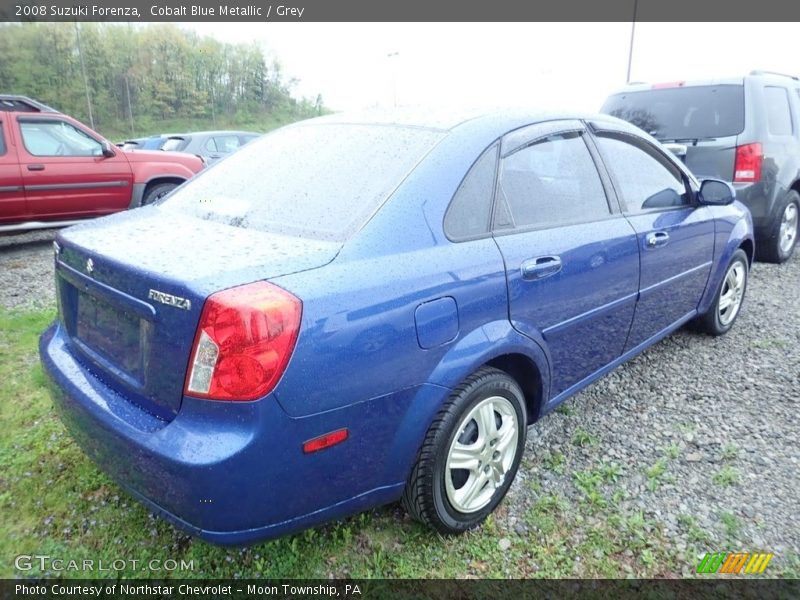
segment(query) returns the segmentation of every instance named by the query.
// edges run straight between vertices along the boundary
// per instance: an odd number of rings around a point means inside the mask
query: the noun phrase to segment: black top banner
[[[756,2],[734,2],[726,0],[480,0],[467,2],[457,1],[404,0],[393,2],[370,0],[290,0],[285,4],[262,0],[43,0],[39,2],[28,0],[0,0],[0,21],[13,22],[82,21],[135,22],[215,22],[483,22],[534,21],[611,22],[625,21],[680,22],[800,21],[800,3],[783,0],[760,0]]]

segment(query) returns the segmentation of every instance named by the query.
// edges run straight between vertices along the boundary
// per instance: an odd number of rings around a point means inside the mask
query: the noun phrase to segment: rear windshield
[[[602,112],[625,120],[641,128],[660,140],[705,139],[738,135],[744,128],[744,98],[743,85],[723,85],[678,87],[625,93],[611,96],[603,106]]]
[[[360,228],[420,161],[444,135],[442,131],[408,127],[342,124],[314,124],[287,127],[254,141],[178,190],[163,203],[163,207],[201,218],[240,227],[324,240],[343,241]]]

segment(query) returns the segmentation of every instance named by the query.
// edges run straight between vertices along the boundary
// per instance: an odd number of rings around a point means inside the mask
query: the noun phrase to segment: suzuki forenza
[[[401,114],[324,117],[285,127],[247,146],[156,204],[64,230],[54,244],[59,316],[41,338],[40,353],[61,418],[88,455],[141,502],[189,532],[216,543],[245,543],[282,534],[399,499],[414,517],[444,533],[455,533],[477,526],[503,499],[518,469],[529,425],[587,385],[689,321],[718,336],[731,328],[742,304],[753,253],[752,220],[727,183],[710,179],[700,184],[684,166],[639,129],[613,117],[506,112],[442,117]]]

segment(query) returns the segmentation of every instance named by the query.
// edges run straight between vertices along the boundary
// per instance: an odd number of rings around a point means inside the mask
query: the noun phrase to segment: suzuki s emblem
[[[94,265],[93,261],[90,257],[87,261],[86,266],[86,271],[91,274],[92,273],[94,269]]]

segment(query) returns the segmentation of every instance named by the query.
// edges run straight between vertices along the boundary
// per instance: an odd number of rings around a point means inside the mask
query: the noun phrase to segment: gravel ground
[[[655,532],[678,553],[687,553],[683,574],[690,574],[697,563],[692,551],[763,551],[775,553],[774,563],[797,560],[800,550],[800,438],[797,415],[800,404],[800,312],[795,305],[800,294],[800,253],[783,266],[755,263],[742,313],[730,334],[717,338],[681,330],[571,399],[530,430],[524,463],[500,514],[501,528],[523,535],[534,533],[525,517],[543,494],[560,496],[571,506],[580,506],[586,490],[577,485],[575,473],[590,472],[605,464],[617,465],[605,492],[617,492],[613,512],[623,516],[641,512],[655,527]],[[52,230],[0,238],[0,306],[14,308],[53,306]],[[576,545],[595,519],[609,515],[609,508],[567,530]]]
[[[682,329],[586,389],[529,430],[525,466],[511,490],[508,524],[519,529],[523,516],[541,494],[558,494],[575,501],[584,494],[575,484],[574,473],[595,470],[604,463],[617,463],[623,471],[612,487],[623,491],[624,497],[615,510],[623,515],[642,511],[645,517],[655,522],[663,538],[686,555],[685,575],[693,572],[697,558],[688,552],[762,551],[775,553],[773,565],[797,569],[800,541],[800,459],[800,312],[796,305],[800,292],[800,253],[784,265],[754,264],[743,308],[732,331],[718,339]],[[527,484],[531,481],[541,482],[535,491]]]
[[[50,229],[12,235],[0,235],[0,306],[7,308],[43,308],[55,305],[55,297],[52,243],[58,230]]]

